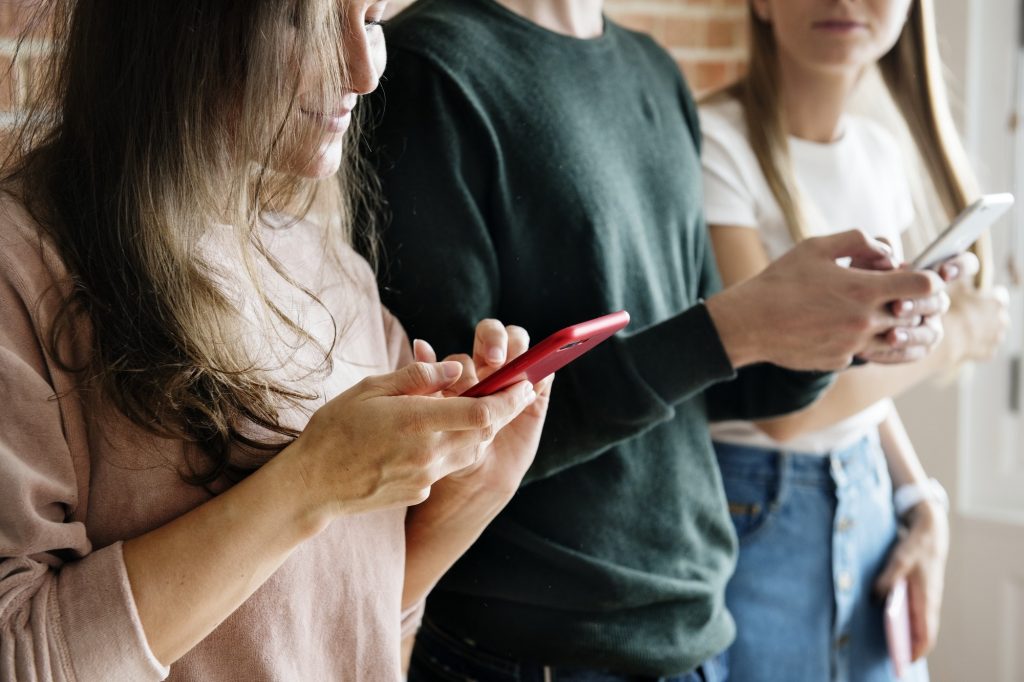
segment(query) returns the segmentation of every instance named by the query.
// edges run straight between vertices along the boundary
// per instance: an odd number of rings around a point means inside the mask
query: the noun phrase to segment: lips
[[[327,131],[336,133],[343,132],[348,128],[351,121],[351,109],[340,109],[330,112],[323,112],[299,108],[301,114],[314,120],[324,126]]]
[[[848,19],[829,19],[820,21],[814,22],[813,27],[817,29],[835,32],[848,32],[868,28],[866,23]]]

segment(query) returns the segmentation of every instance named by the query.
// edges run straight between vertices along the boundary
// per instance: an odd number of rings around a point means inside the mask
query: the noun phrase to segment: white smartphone
[[[963,252],[981,236],[983,232],[1008,210],[1014,203],[1014,195],[1007,193],[984,195],[960,213],[944,231],[916,257],[912,264],[915,269],[925,269],[932,268]]]

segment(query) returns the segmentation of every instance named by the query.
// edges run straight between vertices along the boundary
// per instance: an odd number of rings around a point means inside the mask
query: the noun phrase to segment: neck
[[[832,72],[807,68],[780,54],[780,73],[785,116],[784,121],[788,134],[798,138],[821,143],[833,142],[841,136],[840,123],[852,92],[860,75],[852,70]]]
[[[603,18],[602,14],[603,0],[497,0],[497,2],[513,12],[542,27],[554,32],[581,39],[599,38],[603,31]]]

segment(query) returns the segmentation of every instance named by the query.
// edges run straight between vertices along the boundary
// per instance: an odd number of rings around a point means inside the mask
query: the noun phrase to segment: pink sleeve
[[[386,308],[382,308],[383,318],[390,365],[391,370],[398,369],[414,361],[411,343],[402,325]]]
[[[401,617],[401,638],[404,639],[416,634],[420,626],[425,610],[425,600],[422,600],[402,612]]]
[[[40,342],[40,333],[32,314],[38,296],[23,292],[45,290],[44,284],[26,288],[26,273],[43,280],[44,269],[38,251],[26,258],[22,244],[6,244],[0,259],[0,491],[0,633],[0,678],[27,682],[37,680],[159,680],[170,672],[153,657],[142,630],[126,574],[120,542],[93,552],[84,524],[75,520],[79,497],[75,466],[64,433],[61,413]]]

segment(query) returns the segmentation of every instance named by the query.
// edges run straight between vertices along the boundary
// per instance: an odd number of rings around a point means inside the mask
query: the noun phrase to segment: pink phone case
[[[620,311],[565,328],[551,335],[485,379],[465,391],[462,395],[466,397],[480,397],[489,395],[526,379],[535,384],[582,355],[626,326],[630,318],[626,311]]]
[[[910,668],[912,655],[910,615],[906,580],[902,579],[896,583],[886,599],[884,612],[885,616],[885,631],[890,660],[896,677],[901,678]]]

